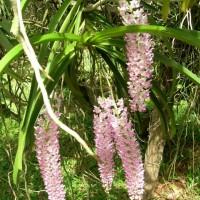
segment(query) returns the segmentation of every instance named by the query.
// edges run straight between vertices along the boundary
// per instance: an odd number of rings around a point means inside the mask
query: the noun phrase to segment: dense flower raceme
[[[43,179],[45,186],[45,188],[48,194],[48,199],[51,200],[65,200],[65,189],[63,184],[61,166],[60,162],[59,145],[58,137],[59,137],[58,127],[52,120],[48,114],[46,110],[43,110],[41,116],[37,121],[36,123],[37,125],[35,129],[35,137],[36,139],[35,144],[36,154],[40,168],[41,175]],[[57,111],[55,114],[59,117],[60,113]]]
[[[128,120],[128,114],[127,109],[124,105],[122,98],[117,104],[118,108],[119,117],[117,119],[117,123],[113,123],[113,126],[115,134],[115,138],[116,148],[119,156],[120,156],[125,173],[126,179],[126,183],[129,195],[131,200],[137,200],[141,199],[142,193],[143,195],[144,179],[144,171],[142,161],[141,153],[139,147],[139,145],[136,139],[136,135],[133,129],[132,124],[130,120]]]
[[[99,169],[102,182],[104,187],[108,190],[111,188],[112,182],[114,175],[114,164],[113,160],[114,152],[114,143],[118,153],[122,161],[122,164],[125,172],[127,189],[131,200],[140,200],[143,193],[144,179],[144,172],[143,167],[142,160],[139,147],[134,130],[133,130],[131,121],[128,118],[128,113],[126,108],[122,99],[115,104],[115,102],[109,98],[104,99],[98,98],[99,107],[95,107],[94,112],[94,130],[96,138],[95,143],[97,150],[97,154],[104,163],[99,163]],[[110,187],[106,188],[108,184]]]
[[[97,154],[98,157],[103,161],[102,163],[98,162],[100,174],[102,184],[106,192],[108,193],[112,186],[113,179],[114,175],[114,163],[113,159],[114,153],[114,147],[112,129],[109,119],[112,115],[112,109],[114,105],[114,101],[110,99],[102,100],[104,99],[98,98],[98,101],[99,107],[95,106],[94,109],[94,119],[93,123],[94,125],[95,139],[95,143]]]
[[[153,58],[153,42],[152,42],[149,34],[143,33],[144,34],[138,33],[127,33],[125,37],[126,44],[127,64],[127,68],[129,75],[129,80],[128,85],[130,98],[130,106],[132,112],[139,111],[141,112],[146,110],[145,102],[149,97],[149,89],[151,86],[151,82],[153,67],[152,68]],[[124,25],[129,25],[148,24],[147,14],[144,11],[140,4],[140,0],[134,0],[130,1],[130,5],[126,0],[120,0],[119,3],[120,6],[119,9],[121,16],[122,16]]]

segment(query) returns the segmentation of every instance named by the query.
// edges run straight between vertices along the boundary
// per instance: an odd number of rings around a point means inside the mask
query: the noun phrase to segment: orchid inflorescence
[[[102,161],[101,163],[98,163],[101,180],[106,192],[108,192],[111,188],[114,175],[114,163],[113,159],[114,155],[114,149],[115,147],[122,162],[123,168],[124,168],[128,193],[131,200],[140,200],[144,191],[144,172],[141,154],[132,123],[129,119],[127,108],[124,105],[123,99],[118,100],[115,104],[115,99],[107,98],[102,98],[98,97],[98,105],[94,109],[94,123],[95,143],[97,151],[97,154]],[[129,75],[128,88],[128,92],[130,97],[129,101],[131,112],[139,111],[142,112],[146,110],[146,102],[149,97],[149,90],[151,86],[151,81],[153,69],[152,65],[153,61],[153,43],[148,33],[127,33],[125,37],[126,44],[127,70]],[[122,17],[124,25],[131,25],[148,24],[148,19],[146,14],[140,4],[140,0],[131,0],[129,3],[125,0],[119,0],[119,11]]]
[[[114,160],[115,152],[117,152],[122,162],[122,165],[125,172],[126,184],[129,196],[131,200],[140,200],[144,191],[144,172],[141,153],[132,122],[129,118],[129,114],[127,108],[124,104],[124,100],[122,99],[115,101],[113,97],[104,98],[98,97],[98,105],[94,107],[94,119],[93,124],[94,128],[96,152],[101,162],[98,162],[98,166],[100,173],[101,182],[107,194],[111,189],[114,177]],[[129,100],[131,112],[140,111],[140,112],[145,111],[146,108],[145,103],[149,97],[149,90],[151,86],[151,81],[153,69],[152,65],[153,61],[153,43],[148,33],[127,33],[125,37],[126,45],[127,69],[129,76],[128,86]],[[50,200],[65,200],[65,190],[63,184],[59,150],[58,133],[58,127],[50,118],[45,109],[41,114],[41,117],[37,120],[37,124],[35,134],[36,139],[35,143],[36,149],[36,153],[45,187]],[[129,3],[125,0],[119,0],[119,11],[122,17],[124,25],[148,24],[147,15],[141,6],[139,0],[131,0]],[[57,116],[60,116],[60,112],[56,112]]]
[[[41,113],[41,115],[38,119],[36,123],[35,132],[35,139],[36,137],[35,144],[36,155],[40,168],[41,176],[42,176],[45,186],[45,188],[48,194],[48,199],[51,200],[65,200],[65,190],[62,178],[62,172],[60,160],[59,145],[59,135],[58,126],[50,117],[45,108]],[[58,118],[61,115],[59,111],[56,111],[55,114],[56,114]]]
[[[149,34],[145,33],[127,33],[125,37],[126,45],[127,67],[128,72],[129,76],[128,86],[128,90],[130,97],[130,106],[132,112],[139,111],[141,112],[146,110],[145,102],[149,97],[149,90],[151,86],[151,81],[153,69],[152,65],[153,61],[153,43],[151,39]],[[119,0],[119,6],[120,4],[119,10],[123,20],[124,25],[138,25],[142,24],[144,25],[148,24],[148,20],[147,15],[144,11],[140,4],[140,0],[134,0],[130,1],[130,5],[126,0]]]
[[[144,178],[144,173],[141,154],[138,143],[136,139],[136,135],[133,129],[131,121],[128,118],[128,114],[127,109],[124,105],[123,99],[121,99],[115,103],[115,101],[109,97],[102,99],[100,96],[98,99],[98,106],[94,106],[94,125],[95,139],[95,143],[97,154],[102,161],[98,163],[100,173],[101,181],[106,192],[108,193],[112,186],[114,175],[114,160],[115,146],[120,159],[121,157],[123,167],[125,172],[126,179],[126,183],[129,195],[132,200],[136,199],[140,199],[143,192]]]

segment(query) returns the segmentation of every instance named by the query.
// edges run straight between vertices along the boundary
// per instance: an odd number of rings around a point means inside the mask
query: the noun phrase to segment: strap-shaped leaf
[[[81,40],[81,36],[76,35],[67,33],[49,33],[51,34],[42,35],[38,35],[31,38],[30,40],[32,44],[33,45],[37,45],[42,43],[43,42],[49,42],[58,40],[59,41],[79,41]],[[21,44],[18,44],[9,51],[0,61],[0,75],[3,73],[6,68],[12,61],[18,57],[23,53],[23,49]]]
[[[69,90],[74,94],[80,105],[84,108],[84,107],[88,107],[89,104],[88,103],[84,98],[84,97],[81,91],[80,90],[79,86],[77,82],[76,72],[76,68],[73,63],[73,61],[65,70],[65,81]]]
[[[24,116],[21,125],[19,137],[18,142],[18,147],[14,165],[13,179],[15,183],[17,183],[18,173],[22,168],[22,160],[23,154],[25,147],[29,145],[28,144],[32,143],[31,138],[33,138],[34,129],[34,125],[41,108],[43,105],[43,101],[41,97],[41,93],[39,89],[38,91],[35,86],[36,86],[36,82],[34,78],[33,81],[29,97],[28,105]],[[54,58],[54,62],[52,62],[52,67],[49,68],[49,74],[53,79],[55,81],[51,81],[46,78],[44,81],[48,94],[50,94],[57,83],[64,72],[66,65],[69,65],[72,60],[74,56],[74,44],[70,44],[61,54]],[[55,62],[56,64],[56,69],[55,66]]]
[[[170,0],[163,0],[162,14],[162,17],[163,21],[166,21],[169,13],[170,7]]]
[[[106,52],[102,51],[101,49],[97,49],[97,51],[102,57],[108,65],[113,72],[116,78],[126,92],[127,92],[127,83],[122,76],[118,70],[116,66],[113,62],[109,57]]]
[[[127,33],[141,32],[142,33],[148,33],[165,37],[175,38],[182,41],[195,46],[198,47],[200,47],[200,32],[198,31],[183,29],[177,29],[160,26],[144,25],[134,25],[130,26],[125,26],[113,27],[102,31],[97,33],[90,37],[88,42],[92,43],[93,44],[102,43],[100,42],[105,41],[106,38],[112,38],[116,37],[123,36]]]
[[[165,138],[169,138],[168,129],[167,120],[165,114],[161,105],[160,102],[152,90],[150,93],[150,95],[151,99],[154,104],[160,118],[163,132],[161,133],[163,133],[163,137]]]
[[[0,30],[0,43],[3,48],[7,51],[9,51],[13,46],[12,45],[4,33]]]
[[[142,5],[149,11],[157,12],[159,10],[157,8],[148,3],[149,1],[148,2],[145,0],[141,0]]]
[[[22,12],[24,12],[30,1],[31,0],[21,0],[21,6]]]
[[[74,22],[77,16],[78,12],[80,8],[80,4],[81,4],[83,0],[77,0],[74,5],[71,9],[61,26],[61,27],[58,32],[61,33],[63,33],[67,31],[67,33],[71,34],[74,27]],[[51,50],[48,60],[47,67],[50,64],[53,59],[58,48],[60,43],[57,41],[55,41],[51,48]],[[71,28],[71,33],[70,31]]]
[[[47,33],[50,33],[55,32],[58,25],[70,4],[70,0],[65,0],[62,4],[61,6],[56,13],[52,18],[48,26],[48,30]],[[47,52],[47,49],[48,43],[43,43],[41,47],[40,52],[38,56],[39,63],[40,62],[41,62]]]
[[[195,0],[183,0],[181,8],[182,13],[183,12],[185,12],[189,9],[187,8],[191,8],[195,3]]]
[[[8,33],[10,33],[11,26],[11,22],[4,17],[2,17],[0,21],[0,27],[6,31]]]
[[[22,77],[22,76],[19,75],[10,68],[8,66],[5,71],[5,73],[14,79],[20,82],[24,82],[25,81]]]
[[[200,77],[199,77],[188,69],[180,64],[169,58],[157,52],[155,52],[155,56],[154,54],[155,59],[159,60],[161,62],[166,65],[171,67],[177,71],[184,75],[196,84],[200,86]]]
[[[117,39],[113,38],[115,39],[106,39],[101,41],[101,45],[104,46],[114,46],[123,48],[125,45],[125,41],[122,39]]]
[[[171,87],[169,92],[167,93],[170,94],[166,96],[168,96],[168,102],[169,100],[169,103],[174,95],[176,89],[177,81],[177,71],[173,68],[172,67],[173,78]],[[170,58],[174,60],[175,58],[170,42],[169,43],[168,38],[163,37],[163,39],[164,43],[168,50]]]
[[[105,52],[117,62],[120,64],[125,75],[127,75],[126,66],[126,61],[124,56],[123,56],[121,52],[113,48],[108,48],[110,47],[100,45],[96,45],[96,48],[99,49],[103,50]]]
[[[171,124],[170,125],[172,126],[169,126],[169,139],[172,139],[174,136],[176,132],[176,126],[174,114],[173,109],[171,104],[170,106],[170,102],[169,104],[167,98],[160,88],[156,82],[153,82],[153,85],[152,90],[159,98],[166,109],[170,119]]]

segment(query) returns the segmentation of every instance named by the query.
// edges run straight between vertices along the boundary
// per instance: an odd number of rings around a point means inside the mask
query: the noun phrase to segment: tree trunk
[[[158,114],[155,108],[152,114],[151,121],[149,127],[149,137],[147,149],[145,155],[145,161],[144,165],[145,173],[144,177],[145,181],[145,188],[144,186],[145,191],[143,196],[143,200],[153,199],[153,194],[155,187],[156,182],[158,178],[159,171],[161,162],[163,156],[163,152],[165,143],[165,139],[163,137],[162,128]]]

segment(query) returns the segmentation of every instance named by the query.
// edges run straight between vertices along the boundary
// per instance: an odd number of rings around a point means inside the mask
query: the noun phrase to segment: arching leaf
[[[153,82],[153,85],[152,90],[159,98],[167,111],[168,115],[170,119],[170,123],[171,121],[169,128],[169,139],[172,139],[174,136],[176,132],[176,126],[175,119],[172,107],[168,101],[167,102],[167,98],[160,88],[156,82]],[[168,125],[168,120],[167,123]]]
[[[141,32],[142,33],[149,33],[154,35],[158,35],[164,37],[176,38],[177,39],[200,48],[200,32],[198,31],[183,29],[177,29],[160,26],[142,25],[133,25],[131,26],[125,26],[113,27],[102,31],[95,34],[88,39],[88,43],[95,44],[100,43],[104,40],[104,43],[106,38],[112,38],[116,37],[123,36],[127,33]]]
[[[42,43],[43,42],[49,42],[58,40],[59,41],[79,41],[81,40],[81,36],[76,35],[67,33],[49,33],[51,34],[41,35],[35,36],[30,39],[32,45],[37,45]],[[9,51],[0,61],[0,75],[1,75],[9,64],[15,59],[23,53],[23,48],[21,44],[18,44]]]
[[[165,114],[159,100],[158,99],[154,93],[154,92],[151,91],[150,94],[151,99],[154,104],[160,118],[163,132],[163,137],[165,138],[169,138],[168,130],[167,121]]]
[[[157,52],[155,52],[155,59],[156,59],[160,61],[164,64],[171,67],[177,71],[184,75],[196,84],[200,86],[200,77],[199,77],[195,74],[189,70],[185,67],[171,59]]]
[[[15,158],[13,176],[14,183],[17,183],[18,175],[19,170],[22,170],[22,163],[23,153],[26,146],[32,142],[30,138],[33,138],[34,129],[34,125],[41,108],[43,105],[43,101],[42,99],[40,90],[37,90],[37,83],[34,78],[33,80],[29,96],[28,105],[26,110],[21,124],[19,136],[18,141],[18,146],[17,153]],[[49,74],[53,79],[55,81],[50,81],[47,77],[44,81],[44,84],[48,93],[49,94],[50,94],[57,83],[64,72],[66,65],[69,65],[72,60],[74,56],[74,49],[75,45],[71,43],[67,48],[63,50],[63,52],[56,57],[54,59],[51,66],[49,67],[48,72],[49,70]],[[55,69],[55,65],[56,63],[56,67]]]

